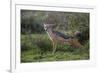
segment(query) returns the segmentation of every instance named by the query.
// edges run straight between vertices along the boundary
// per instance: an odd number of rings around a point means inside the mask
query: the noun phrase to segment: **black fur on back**
[[[55,33],[56,35],[61,37],[65,39],[74,38],[71,36],[65,35],[65,34],[57,31],[53,31],[54,35]]]

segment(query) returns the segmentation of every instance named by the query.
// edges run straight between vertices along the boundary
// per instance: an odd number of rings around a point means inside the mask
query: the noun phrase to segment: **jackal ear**
[[[46,25],[47,24],[43,24],[44,28]]]
[[[46,24],[43,24],[44,29],[47,30],[47,28]]]

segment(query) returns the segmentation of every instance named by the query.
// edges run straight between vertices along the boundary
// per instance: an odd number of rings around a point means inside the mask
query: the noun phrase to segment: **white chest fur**
[[[50,37],[51,34],[47,32],[48,35],[51,41],[53,41],[51,35]]]

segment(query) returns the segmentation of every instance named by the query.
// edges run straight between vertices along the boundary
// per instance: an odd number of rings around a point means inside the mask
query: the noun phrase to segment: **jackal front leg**
[[[53,42],[53,50],[52,54],[54,54],[56,50],[56,43]]]

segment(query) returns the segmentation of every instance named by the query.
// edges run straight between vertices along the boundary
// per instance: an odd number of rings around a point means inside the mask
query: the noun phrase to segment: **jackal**
[[[53,46],[53,52],[52,52],[53,54],[56,50],[56,48],[57,42],[64,43],[77,48],[83,48],[83,47],[80,43],[76,37],[69,36],[57,31],[55,31],[52,29],[52,25],[54,24],[43,24],[44,26],[44,28],[47,33],[49,37],[52,42]]]

